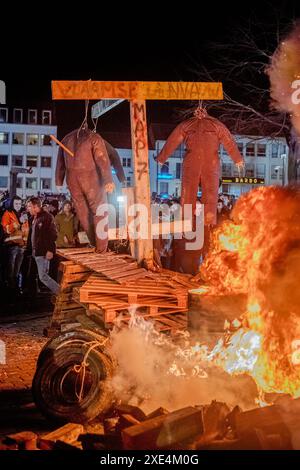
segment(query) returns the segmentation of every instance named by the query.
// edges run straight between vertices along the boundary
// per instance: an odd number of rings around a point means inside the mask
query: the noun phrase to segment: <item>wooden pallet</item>
[[[74,319],[79,315],[93,315],[104,328],[111,328],[117,322],[127,326],[130,319],[130,310],[133,306],[143,318],[155,320],[156,328],[160,331],[171,331],[186,328],[186,312],[188,308],[188,290],[199,286],[192,281],[191,276],[166,270],[159,273],[152,273],[137,267],[136,261],[128,255],[117,255],[113,253],[102,255],[95,253],[94,249],[85,248],[81,249],[75,249],[57,250],[60,256],[67,260],[60,263],[59,272],[61,290],[59,295],[54,299],[55,305],[50,328],[52,332],[59,330],[68,319]]]
[[[154,312],[144,307],[135,312],[135,316],[142,317],[144,320],[153,322],[155,330],[162,332],[170,332],[173,334],[179,331],[187,330],[187,311],[175,311],[171,309],[167,312],[167,308],[163,315],[156,311]],[[131,319],[131,316],[127,310],[120,311],[116,317],[113,312],[111,319],[108,315],[108,311],[105,311],[95,304],[89,304],[88,309],[88,315],[104,328],[109,330],[116,325],[120,328],[126,327],[127,328]]]
[[[60,330],[63,321],[70,320],[80,314],[85,313],[85,308],[73,299],[73,289],[76,287],[81,287],[91,274],[91,271],[87,268],[80,265],[77,265],[71,261],[62,261],[59,266],[59,271],[58,280],[60,283],[60,293],[52,298],[52,302],[54,303],[54,309],[50,324],[48,331],[48,335],[51,336]]]
[[[153,278],[154,274],[143,268],[139,267],[135,259],[129,255],[125,254],[117,254],[112,252],[108,252],[103,254],[96,253],[94,249],[88,248],[83,248],[81,249],[61,249],[57,250],[58,255],[63,257],[77,264],[84,266],[92,271],[99,273],[121,284],[126,283],[129,281],[144,278]]]

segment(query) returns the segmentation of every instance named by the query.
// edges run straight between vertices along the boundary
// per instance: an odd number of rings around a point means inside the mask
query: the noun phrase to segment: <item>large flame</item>
[[[248,193],[240,198],[232,213],[233,220],[225,223],[214,233],[212,247],[201,270],[204,277],[221,293],[245,293],[248,297],[248,308],[244,315],[243,327],[216,346],[212,354],[215,361],[230,373],[248,372],[255,380],[260,390],[267,392],[277,392],[288,393],[296,397],[300,395],[300,275],[300,189],[272,187],[262,187]]]
[[[294,397],[300,397],[300,189],[269,187],[261,187],[242,196],[235,205],[231,221],[227,221],[213,233],[212,247],[201,269],[202,275],[209,283],[197,292],[202,295],[217,294],[243,294],[247,296],[247,308],[238,320],[225,322],[224,333],[215,346],[210,348],[201,342],[196,342],[187,336],[178,345],[166,336],[155,331],[154,325],[133,314],[128,330],[121,329],[113,335],[113,351],[120,365],[119,371],[114,380],[114,388],[117,396],[149,400],[149,396],[160,406],[164,405],[184,406],[219,397],[218,392],[231,403],[245,390],[236,387],[236,381],[247,381],[245,388],[249,390],[253,384],[249,376],[257,383],[258,401],[262,406],[265,392],[287,393]]]

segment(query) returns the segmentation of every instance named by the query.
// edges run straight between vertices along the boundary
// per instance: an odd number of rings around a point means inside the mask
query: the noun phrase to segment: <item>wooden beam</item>
[[[150,82],[131,81],[89,81],[52,81],[52,98],[56,100],[79,100],[88,99],[92,100],[107,99],[112,99],[145,100],[149,99],[154,100],[223,100],[223,91],[221,82]]]
[[[140,205],[144,213],[140,213],[141,225],[145,225],[146,229],[142,231],[138,232],[138,237],[135,241],[135,257],[139,263],[144,261],[147,267],[151,268],[153,261],[153,242],[151,238],[151,209],[150,186],[148,152],[148,141],[146,115],[146,102],[143,100],[131,100],[130,105],[131,129],[132,145],[132,149],[134,165],[135,191],[135,203]],[[145,224],[145,217],[147,223]]]

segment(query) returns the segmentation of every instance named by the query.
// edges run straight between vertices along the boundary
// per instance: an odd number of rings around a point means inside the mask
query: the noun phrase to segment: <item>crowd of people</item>
[[[39,286],[44,285],[52,292],[57,294],[60,286],[57,282],[57,269],[56,248],[76,247],[79,243],[78,236],[80,229],[79,220],[73,210],[72,202],[61,196],[49,200],[38,197],[32,197],[25,201],[17,196],[3,200],[0,215],[0,284],[6,292],[8,298],[14,299],[34,290],[39,291]]]
[[[34,289],[38,292],[42,285],[57,295],[59,288],[57,278],[58,262],[55,254],[57,248],[67,248],[80,246],[79,235],[81,230],[79,221],[72,206],[72,202],[63,195],[49,198],[32,197],[25,201],[17,196],[9,198],[7,194],[2,203],[0,214],[0,286],[5,289],[7,294],[12,298],[20,297]],[[172,234],[166,239],[154,240],[154,252],[157,263],[169,269],[180,270],[180,266],[174,263],[174,247]],[[217,216],[218,224],[230,217],[230,213],[235,201],[235,197],[220,193],[217,208]],[[179,198],[161,199],[157,196],[152,198],[152,202],[160,207],[166,207],[170,209],[169,216],[180,202]]]

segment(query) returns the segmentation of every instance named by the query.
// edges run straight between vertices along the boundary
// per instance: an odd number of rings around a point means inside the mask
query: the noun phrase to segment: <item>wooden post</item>
[[[134,167],[135,187],[135,203],[143,205],[147,214],[148,238],[144,239],[138,238],[135,242],[135,256],[138,262],[144,261],[148,267],[151,267],[153,263],[153,244],[150,231],[151,225],[151,207],[150,186],[148,154],[148,140],[147,133],[146,110],[146,104],[145,100],[135,99],[130,101],[131,130]]]
[[[131,127],[135,182],[135,203],[143,205],[147,213],[148,236],[142,238],[135,241],[135,257],[139,262],[143,261],[150,270],[153,265],[153,246],[150,229],[151,225],[151,205],[148,154],[148,147],[146,113],[146,99],[156,100],[223,100],[223,90],[221,82],[155,82],[149,81],[145,82],[135,81],[88,81],[52,81],[52,98],[56,100],[78,100],[89,99],[94,100],[105,99],[130,100]]]

